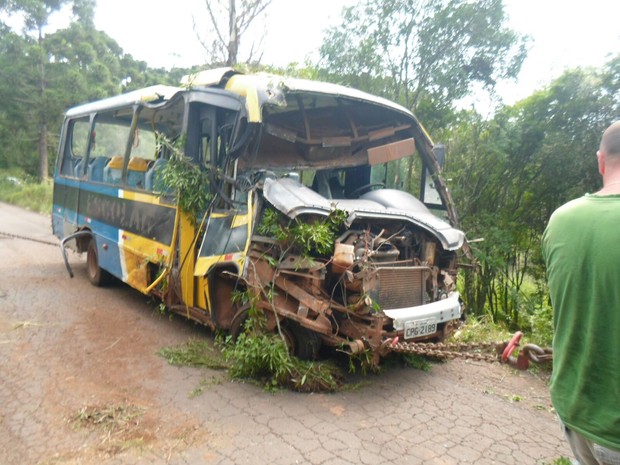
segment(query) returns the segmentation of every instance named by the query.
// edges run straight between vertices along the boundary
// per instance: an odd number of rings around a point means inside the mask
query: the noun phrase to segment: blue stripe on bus
[[[54,201],[54,214],[62,217],[64,221],[74,224],[78,227],[88,226],[87,220],[96,221],[101,224],[109,225],[158,242],[165,245],[169,245],[172,239],[176,211],[173,206],[162,205],[130,199],[119,198],[119,187],[87,183],[72,182],[57,183]],[[58,235],[63,231],[54,232]],[[76,218],[79,211],[80,218]]]

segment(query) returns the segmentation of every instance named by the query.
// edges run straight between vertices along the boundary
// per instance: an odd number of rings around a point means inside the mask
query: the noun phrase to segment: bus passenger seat
[[[127,180],[127,184],[132,187],[145,188],[145,175],[147,170],[148,164],[147,160],[138,157],[134,157],[129,160],[128,169]]]
[[[104,169],[104,173],[103,178],[104,182],[111,184],[120,184],[121,179],[122,175],[123,161],[123,156],[113,156],[107,164]]]
[[[147,172],[146,174],[145,187],[147,190],[159,192],[164,192],[165,187],[162,183],[161,179],[161,175],[162,171],[168,162],[167,159],[158,158],[155,162]]]
[[[92,181],[101,182],[103,181],[104,173],[104,169],[109,160],[107,157],[95,157],[90,163],[88,169],[88,180]]]

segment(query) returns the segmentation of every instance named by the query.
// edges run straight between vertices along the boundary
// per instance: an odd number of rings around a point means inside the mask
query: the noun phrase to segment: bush
[[[510,340],[512,335],[505,326],[499,323],[494,323],[490,315],[479,317],[470,317],[465,324],[460,327],[451,337],[455,342],[470,343],[497,342]]]
[[[548,304],[543,304],[536,308],[530,318],[531,332],[531,339],[537,344],[543,346],[549,346],[552,344],[554,331],[553,322],[553,309]]]
[[[301,360],[289,354],[288,349],[283,339],[277,334],[250,330],[239,335],[235,342],[230,336],[220,343],[225,358],[229,365],[229,375],[234,379],[254,379],[259,381],[269,390],[285,387],[302,392],[330,392],[339,389],[342,385],[342,376],[337,367],[325,362],[316,362]]]
[[[290,378],[293,367],[292,359],[289,355],[285,342],[279,337],[273,334],[253,332],[242,332],[234,343],[229,337],[223,347],[223,353],[226,360],[230,363],[229,373],[233,379],[265,379],[268,385],[277,386],[286,384],[286,380]]]
[[[32,211],[49,214],[52,208],[53,190],[53,185],[52,181],[48,181],[40,183],[18,171],[12,170],[10,171],[0,171],[0,201],[12,204]]]

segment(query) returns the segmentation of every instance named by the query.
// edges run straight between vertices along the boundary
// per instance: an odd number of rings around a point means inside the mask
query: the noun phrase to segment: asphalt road
[[[109,288],[92,288],[85,275],[84,257],[69,255],[76,277],[69,279],[58,247],[0,235],[0,464],[66,465],[71,464],[334,464],[544,464],[569,454],[550,404],[546,383],[540,376],[517,372],[508,367],[478,362],[453,361],[435,365],[429,373],[409,368],[391,368],[377,375],[354,379],[356,388],[332,394],[267,393],[252,383],[231,382],[223,371],[171,366],[156,353],[161,347],[182,344],[190,338],[212,339],[211,333],[181,318],[163,317],[146,297],[120,284]],[[54,243],[49,218],[0,203],[0,231]]]

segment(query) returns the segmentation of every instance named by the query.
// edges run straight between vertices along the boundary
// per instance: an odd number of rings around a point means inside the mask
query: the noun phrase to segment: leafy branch
[[[181,211],[187,214],[191,221],[195,223],[197,218],[205,212],[212,198],[209,188],[209,178],[207,169],[203,169],[189,157],[185,155],[183,149],[185,142],[183,138],[179,138],[173,141],[158,133],[158,152],[167,151],[170,155],[170,159],[161,172],[161,179],[165,189],[174,192],[174,198]]]
[[[264,213],[262,220],[257,229],[260,234],[272,237],[282,243],[297,247],[305,257],[315,254],[326,255],[332,252],[336,236],[347,217],[346,211],[335,209],[326,217],[306,223],[297,218],[288,224],[285,223],[286,217],[275,210],[268,208]]]

